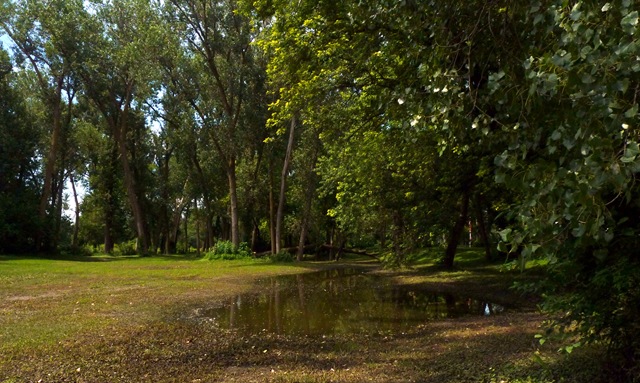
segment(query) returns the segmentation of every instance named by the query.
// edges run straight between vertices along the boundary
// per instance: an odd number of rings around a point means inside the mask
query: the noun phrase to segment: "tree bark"
[[[52,200],[53,206],[55,208],[54,225],[52,234],[51,239],[51,249],[55,251],[59,244],[62,222],[63,198],[64,186],[66,178],[66,173],[64,170],[64,165],[62,165],[60,170],[58,173],[57,181],[52,190],[55,191],[55,199]]]
[[[74,227],[72,241],[72,247],[76,247],[78,244],[78,238],[80,219],[80,209],[78,196],[73,175],[72,173],[69,173],[69,178],[72,189],[75,206],[74,223]]]
[[[450,233],[448,244],[443,261],[444,268],[452,269],[454,264],[454,260],[460,237],[464,228],[466,221],[467,223],[469,202],[470,197],[469,192],[465,191],[461,197],[459,215]]]
[[[134,83],[131,81],[126,86],[124,100],[116,102],[117,108],[110,113],[110,109],[99,99],[94,100],[98,105],[111,128],[116,144],[118,150],[124,177],[124,183],[126,192],[133,216],[138,240],[138,253],[144,255],[148,254],[149,244],[148,231],[146,225],[146,221],[143,207],[139,197],[136,185],[136,178],[129,159],[129,149],[127,143],[127,137],[129,122],[129,113],[131,100],[133,92]]]
[[[124,174],[124,182],[128,198],[134,218],[139,247],[138,253],[144,255],[148,254],[149,244],[147,234],[147,230],[145,226],[145,216],[141,202],[138,197],[135,177],[129,160],[129,156],[126,139],[127,125],[127,114],[128,107],[125,107],[125,112],[121,117],[120,123],[114,126],[114,138],[116,139]]]
[[[200,218],[197,200],[195,198],[193,201],[195,215],[196,225],[196,252],[199,257],[201,253],[200,250]]]
[[[482,199],[480,195],[477,195],[474,202],[475,213],[478,224],[478,229],[480,233],[485,251],[485,257],[487,261],[491,261],[493,257],[492,250],[491,241],[488,233],[487,222],[485,219],[483,209]]]
[[[298,250],[296,257],[298,261],[302,260],[304,253],[304,247],[308,233],[309,224],[313,199],[315,195],[316,185],[314,174],[314,172],[316,165],[318,153],[317,146],[313,152],[313,156],[307,176],[305,195],[302,218]]]
[[[284,213],[284,208],[286,197],[286,183],[293,150],[293,146],[295,135],[295,128],[297,124],[296,116],[294,115],[291,120],[290,130],[286,152],[281,175],[280,193],[278,207],[277,206],[276,225],[275,252],[277,253],[280,251]]]
[[[228,164],[227,171],[228,181],[229,185],[230,205],[231,231],[231,240],[233,244],[236,248],[240,245],[239,232],[239,221],[238,204],[237,189],[236,166],[235,159],[230,159]]]
[[[113,230],[116,211],[114,196],[116,195],[115,184],[115,171],[117,163],[118,152],[117,148],[113,146],[109,157],[105,166],[106,168],[104,186],[105,199],[103,207],[104,221],[104,249],[105,253],[110,254],[113,252],[114,246]]]
[[[47,251],[50,243],[43,244],[43,239],[49,242],[44,229],[46,222],[48,209],[51,197],[52,187],[55,170],[56,157],[59,150],[60,142],[62,131],[62,124],[61,97],[64,80],[64,76],[59,76],[57,80],[55,92],[51,100],[52,102],[51,106],[53,119],[52,124],[51,143],[45,161],[44,181],[43,190],[40,200],[39,209],[39,218],[41,226],[36,237],[36,251],[40,251],[43,245]],[[35,63],[34,64],[38,76],[41,76]],[[41,78],[41,86],[46,89],[45,84]]]
[[[276,237],[275,220],[276,214],[275,199],[273,190],[274,186],[273,175],[273,163],[271,163],[269,169],[269,223],[270,235],[271,253],[276,254]]]

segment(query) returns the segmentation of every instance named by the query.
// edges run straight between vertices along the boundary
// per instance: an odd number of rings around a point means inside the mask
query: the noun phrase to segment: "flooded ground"
[[[237,295],[222,305],[218,302],[209,304],[204,303],[188,309],[181,319],[201,325],[225,329],[234,329],[243,334],[254,334],[264,332],[289,335],[296,334],[321,335],[371,333],[399,333],[426,322],[466,316],[488,316],[497,315],[505,311],[505,307],[491,302],[456,295],[425,290],[415,286],[394,285],[390,279],[355,268],[350,268],[271,278],[261,283],[260,293]]]

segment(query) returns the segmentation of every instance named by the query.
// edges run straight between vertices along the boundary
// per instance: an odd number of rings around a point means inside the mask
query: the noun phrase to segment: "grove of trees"
[[[640,355],[640,187],[636,179],[640,170],[639,119],[640,73],[639,6],[634,0],[592,2],[575,0],[481,1],[171,0],[1,0],[0,29],[5,44],[0,51],[0,253],[51,252],[93,246],[109,253],[132,242],[139,254],[209,249],[219,240],[249,243],[252,250],[277,252],[289,247],[324,244],[376,248],[396,264],[420,247],[442,246],[443,266],[453,268],[456,250],[471,223],[477,244],[484,246],[487,258],[514,256],[522,261],[539,257],[548,260],[544,279],[530,288],[549,292],[544,308],[565,313],[556,325],[580,335],[582,342],[605,342],[632,370]],[[62,212],[76,211],[71,219]]]

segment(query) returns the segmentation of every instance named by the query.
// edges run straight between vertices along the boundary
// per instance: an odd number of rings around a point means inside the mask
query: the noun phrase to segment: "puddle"
[[[265,331],[280,334],[336,334],[402,332],[428,321],[472,315],[486,316],[500,314],[506,308],[493,303],[453,295],[422,290],[414,286],[400,286],[392,284],[389,279],[378,275],[370,275],[359,269],[338,269],[328,271],[273,278],[263,282],[261,292],[236,296],[222,305],[202,305],[190,308],[181,319],[225,329],[234,329],[245,334],[254,334]]]

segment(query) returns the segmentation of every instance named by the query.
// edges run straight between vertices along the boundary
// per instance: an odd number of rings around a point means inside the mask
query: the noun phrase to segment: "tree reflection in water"
[[[411,328],[428,321],[472,315],[495,315],[504,311],[505,307],[487,301],[460,297],[451,294],[428,291],[415,286],[398,286],[381,276],[371,275],[356,269],[337,269],[322,272],[272,278],[263,284],[264,288],[260,293],[236,296],[224,307],[198,307],[190,311],[190,319],[213,323],[222,328],[236,329],[249,334],[267,331],[279,334],[314,334],[396,332]]]

